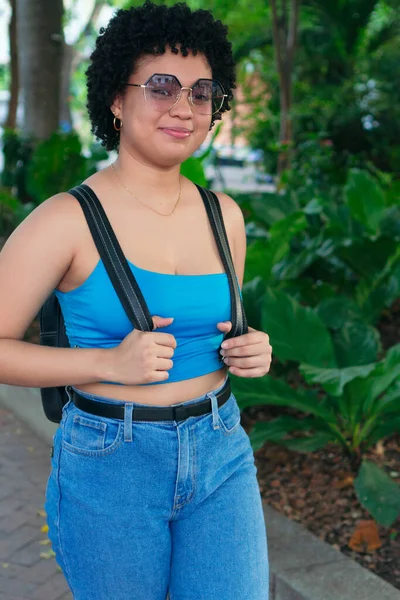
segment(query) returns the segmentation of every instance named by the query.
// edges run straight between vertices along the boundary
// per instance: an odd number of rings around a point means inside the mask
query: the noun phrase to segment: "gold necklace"
[[[157,214],[161,216],[167,217],[171,215],[175,210],[180,200],[181,196],[181,179],[179,176],[179,193],[178,198],[173,209],[170,213],[166,215],[167,214],[160,213],[152,208],[148,205],[139,199],[133,191],[132,191],[123,184],[116,171],[113,163],[112,162],[111,167],[115,175],[121,186],[137,200],[143,205]]]

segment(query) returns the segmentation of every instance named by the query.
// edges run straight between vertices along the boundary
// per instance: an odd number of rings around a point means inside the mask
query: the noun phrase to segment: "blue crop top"
[[[139,268],[128,261],[148,306],[151,315],[158,315],[164,317],[174,317],[173,324],[155,331],[173,334],[177,344],[172,358],[173,364],[168,380],[142,385],[151,385],[179,381],[201,376],[223,368],[218,350],[224,336],[216,327],[218,322],[230,320],[231,312],[229,284],[227,274],[183,275],[164,274]],[[63,314],[70,345],[81,348],[108,348],[116,346],[131,332],[133,328],[110,281],[101,258],[91,274],[78,288],[65,293],[55,290]]]

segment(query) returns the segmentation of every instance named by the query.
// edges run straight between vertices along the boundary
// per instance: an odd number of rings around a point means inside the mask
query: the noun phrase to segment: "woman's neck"
[[[169,208],[172,210],[180,191],[181,180],[180,173],[180,165],[172,168],[159,168],[155,165],[149,164],[126,152],[120,151],[117,160],[113,163],[114,171],[113,175],[117,177],[119,183],[127,192],[145,200],[146,204],[159,211],[167,213]]]

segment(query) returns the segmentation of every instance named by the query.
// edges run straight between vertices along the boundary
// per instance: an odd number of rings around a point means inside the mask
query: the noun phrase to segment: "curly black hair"
[[[118,149],[120,136],[113,126],[113,117],[110,108],[117,94],[122,92],[126,87],[122,82],[126,82],[134,71],[137,60],[144,54],[163,55],[168,45],[173,52],[187,56],[190,50],[193,54],[202,53],[208,61],[214,78],[221,82],[227,96],[220,111],[212,116],[211,128],[215,121],[221,119],[221,113],[231,109],[229,103],[233,97],[232,91],[235,87],[236,75],[231,43],[227,40],[227,27],[219,20],[215,20],[210,11],[201,9],[193,11],[184,3],[178,3],[170,7],[155,4],[148,0],[140,7],[118,10],[105,28],[101,28],[94,50],[90,57],[91,62],[86,72],[88,97],[87,106],[93,132],[108,150]]]

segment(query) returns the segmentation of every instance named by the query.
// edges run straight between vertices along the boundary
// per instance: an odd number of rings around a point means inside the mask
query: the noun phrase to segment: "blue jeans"
[[[268,600],[269,574],[266,530],[253,453],[249,438],[240,422],[240,411],[234,394],[219,408],[215,394],[222,386],[205,395],[179,404],[190,405],[210,397],[213,412],[179,421],[132,422],[132,408],[143,404],[119,401],[125,408],[125,421],[92,415],[77,408],[70,399],[64,407],[61,423],[54,436],[54,449],[46,492],[45,508],[52,546],[75,600],[165,600],[169,591],[169,600]],[[81,393],[87,397],[106,403],[110,399]]]

